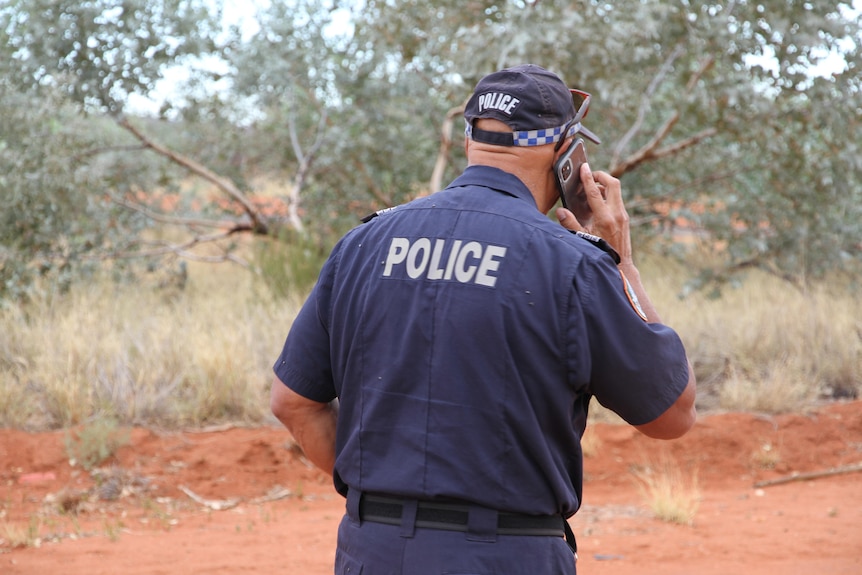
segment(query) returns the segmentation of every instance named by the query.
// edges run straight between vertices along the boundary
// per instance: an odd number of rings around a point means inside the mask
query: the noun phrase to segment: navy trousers
[[[575,557],[563,537],[500,535],[495,534],[496,514],[488,516],[488,510],[477,507],[475,519],[471,507],[470,526],[467,532],[420,528],[414,525],[415,513],[405,508],[400,525],[390,525],[368,521],[360,521],[358,514],[358,493],[348,495],[347,512],[339,525],[334,575],[576,575]]]

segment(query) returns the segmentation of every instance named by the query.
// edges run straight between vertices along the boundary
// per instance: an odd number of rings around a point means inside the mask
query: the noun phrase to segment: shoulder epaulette
[[[399,206],[393,206],[395,207],[390,207],[379,210],[360,219],[362,223],[366,223],[370,221],[374,218],[382,214],[394,210]]]
[[[619,255],[613,247],[605,240],[598,236],[584,232],[570,230],[573,234],[586,240],[611,256],[616,264],[620,263],[621,259]]]

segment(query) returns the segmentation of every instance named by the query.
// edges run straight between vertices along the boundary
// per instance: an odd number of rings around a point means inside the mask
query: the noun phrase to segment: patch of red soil
[[[69,464],[62,432],[32,434],[0,429],[0,573],[11,575],[114,575],[276,573],[315,575],[332,573],[337,525],[343,512],[343,501],[333,490],[328,477],[310,467],[284,429],[264,427],[168,433],[136,428],[128,444],[99,469],[88,472]],[[862,573],[862,402],[828,404],[808,413],[772,417],[737,413],[704,415],[689,434],[673,443],[650,440],[625,425],[594,424],[589,428],[591,453],[586,459],[585,503],[571,523],[579,541],[579,574],[619,575],[744,573],[748,575],[823,573],[845,575]],[[697,479],[698,507],[690,525],[657,520],[638,478],[658,477],[670,468],[684,479],[682,495],[691,494],[690,481]]]

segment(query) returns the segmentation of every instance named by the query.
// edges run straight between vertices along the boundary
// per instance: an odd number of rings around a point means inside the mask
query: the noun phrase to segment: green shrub
[[[119,428],[117,421],[112,418],[98,418],[85,424],[76,430],[67,430],[64,440],[67,455],[73,465],[79,464],[86,470],[92,469],[110,457],[121,447],[129,443],[130,437],[128,430]]]
[[[306,293],[312,288],[329,253],[329,248],[324,246],[321,241],[299,234],[291,232],[283,235],[278,241],[260,241],[256,243],[253,252],[254,262],[260,278],[275,298],[283,299],[294,296],[298,293]]]

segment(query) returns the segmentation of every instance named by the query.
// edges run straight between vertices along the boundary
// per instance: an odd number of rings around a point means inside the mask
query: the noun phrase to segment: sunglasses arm
[[[600,138],[588,129],[582,125],[580,125],[577,133],[581,135],[585,138],[598,145],[602,144]]]

